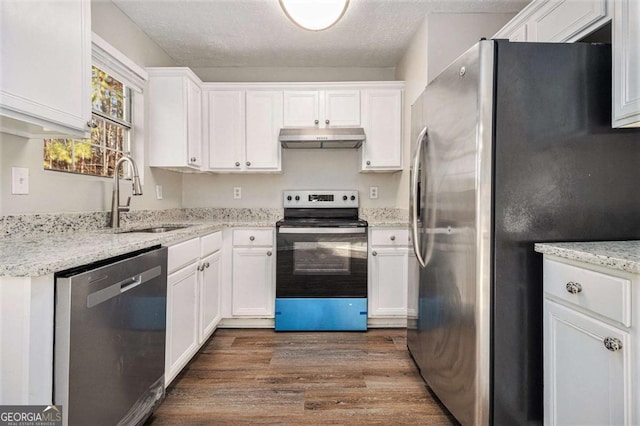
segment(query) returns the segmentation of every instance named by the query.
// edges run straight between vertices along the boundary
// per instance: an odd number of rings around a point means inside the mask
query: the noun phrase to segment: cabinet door
[[[274,288],[274,259],[272,246],[261,248],[233,248],[232,316],[256,316],[273,318],[274,314],[275,295]]]
[[[546,3],[532,18],[528,23],[529,41],[548,42],[569,42],[576,41],[591,32],[603,25],[610,20],[610,15],[607,10],[607,0],[561,0]]]
[[[283,124],[283,91],[255,91],[246,93],[246,148],[245,165],[248,170],[281,170],[281,146],[278,138],[280,130]]]
[[[220,319],[220,288],[222,251],[219,251],[204,258],[200,262],[200,313],[199,344],[201,345],[213,332]]]
[[[360,101],[360,90],[329,90],[324,92],[324,122],[319,124],[329,127],[357,127],[361,124]]]
[[[165,373],[165,385],[169,384],[196,352],[198,348],[198,278],[197,263],[194,263],[168,276],[167,289],[167,319]]]
[[[243,167],[244,155],[245,127],[244,91],[210,91],[208,95],[209,153],[209,168],[213,170],[239,170]]]
[[[630,425],[631,391],[630,351],[631,347],[629,334],[545,298],[544,305],[544,372],[545,376],[544,393],[545,404],[544,409],[546,425]],[[608,337],[618,339],[622,345],[622,349],[615,351],[608,350],[602,342]]]
[[[189,165],[198,168],[202,166],[202,108],[201,89],[196,83],[189,79],[186,79],[187,101],[188,110],[187,115],[188,124],[187,127],[188,158],[187,160]]]
[[[361,170],[367,170],[393,171],[402,169],[402,92],[398,90],[365,90],[363,94],[363,107],[362,116],[366,139],[363,145]]]
[[[317,91],[284,91],[284,127],[310,127],[317,126],[320,120],[319,107],[319,99],[320,93]]]
[[[407,308],[408,252],[407,248],[377,248],[373,247],[369,259],[372,265],[371,272],[369,299],[369,317],[407,316]]]
[[[640,6],[640,2],[636,0],[614,0],[613,5],[614,9],[613,24],[613,75],[614,83],[613,101],[614,127],[640,127],[640,53]]]
[[[43,134],[45,128],[73,136],[84,137],[89,131],[87,125],[91,112],[91,23],[90,2],[85,0],[61,1],[0,1],[0,58],[0,114],[20,121],[0,120],[0,131],[6,131],[24,136]],[[36,124],[35,128],[28,125],[23,123]]]

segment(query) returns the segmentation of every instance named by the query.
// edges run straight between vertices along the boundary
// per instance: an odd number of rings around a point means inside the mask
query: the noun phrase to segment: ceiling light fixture
[[[349,4],[349,0],[279,0],[280,5],[287,17],[295,24],[306,30],[315,31],[320,31],[328,29],[337,23],[344,15]]]

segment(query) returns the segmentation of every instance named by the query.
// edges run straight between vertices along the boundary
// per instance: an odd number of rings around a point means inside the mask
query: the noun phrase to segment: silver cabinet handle
[[[568,292],[572,294],[577,294],[581,292],[582,292],[582,285],[576,282],[568,282],[565,287],[567,291]]]
[[[397,238],[393,235],[391,235],[390,238],[391,241],[393,241]]]
[[[249,237],[250,241],[254,241],[255,239],[255,237],[253,236],[251,236]]]
[[[92,119],[87,122],[87,126],[90,128],[97,128],[98,126],[98,124],[96,120],[94,119]]]
[[[367,160],[366,163],[367,166],[371,165],[371,161],[369,160]]]
[[[205,268],[203,263],[201,266],[200,264],[197,268],[198,271],[203,271]]]
[[[330,120],[328,119],[326,119],[325,122],[325,124],[329,125],[330,124]]]
[[[196,162],[196,157],[191,157],[190,160],[193,164],[194,163]]]
[[[315,121],[314,119],[314,124],[317,124],[315,125],[319,124],[319,120],[317,118]]]
[[[372,251],[372,256],[377,256],[377,252],[376,251]]]
[[[271,251],[267,251],[266,255],[267,253],[267,256],[272,256],[272,252]]]
[[[235,166],[238,167],[240,166],[240,162],[235,162]]]
[[[208,262],[206,262],[204,266],[206,267],[204,268],[209,268],[210,267],[210,263]]]
[[[622,349],[622,343],[619,339],[611,337],[606,337],[603,341],[604,346],[609,350],[614,352]]]
[[[247,161],[246,164],[246,166],[251,166],[251,162],[249,161]]]

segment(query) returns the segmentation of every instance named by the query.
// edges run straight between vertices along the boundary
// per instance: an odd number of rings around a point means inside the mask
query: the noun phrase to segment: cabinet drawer
[[[630,280],[605,274],[591,270],[558,262],[552,260],[544,259],[544,287],[545,293],[572,304],[583,308],[623,324],[628,327],[631,325],[631,307]],[[573,282],[576,293],[571,293],[568,289]]]
[[[233,246],[273,246],[273,231],[270,229],[261,229],[259,230],[256,229],[252,230],[233,230]]]
[[[409,230],[405,229],[372,229],[371,234],[371,240],[370,242],[371,246],[398,246],[405,247],[410,244]]]
[[[208,235],[201,237],[201,257],[204,257],[221,249],[222,245],[222,233],[218,231]]]
[[[168,274],[192,262],[195,262],[200,256],[200,238],[195,238],[168,247]]]

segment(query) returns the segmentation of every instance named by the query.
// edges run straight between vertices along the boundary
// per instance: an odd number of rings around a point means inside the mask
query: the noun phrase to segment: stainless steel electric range
[[[353,330],[367,330],[367,222],[358,218],[359,193],[354,190],[319,191],[284,191],[284,219],[277,222],[276,298],[275,331],[315,330],[322,331]]]

